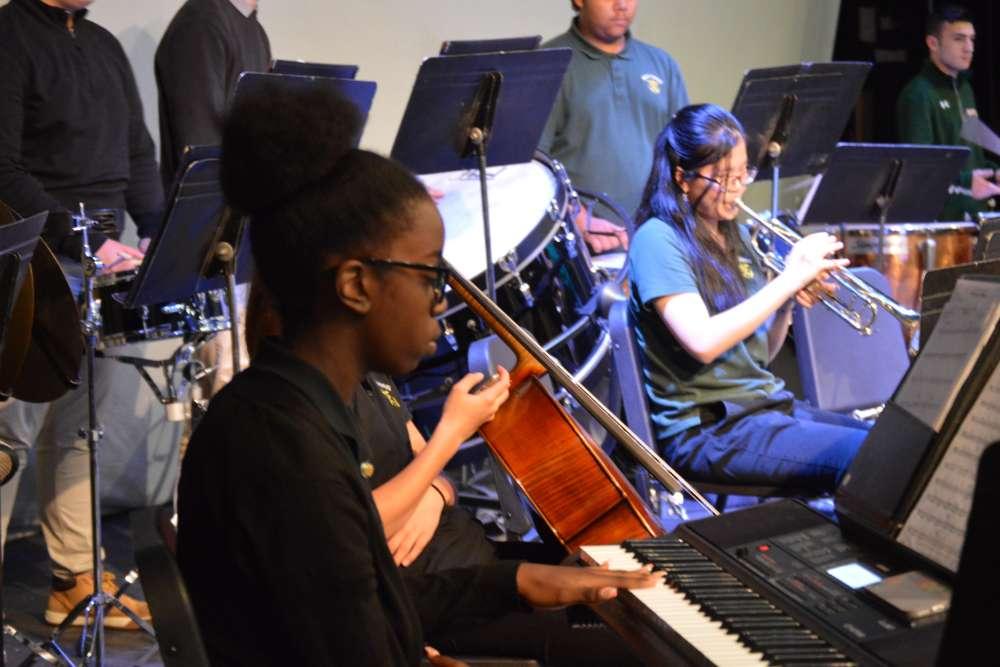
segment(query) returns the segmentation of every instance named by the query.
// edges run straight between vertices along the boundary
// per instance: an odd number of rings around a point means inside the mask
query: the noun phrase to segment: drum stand
[[[81,436],[86,435],[89,452],[93,572],[94,590],[71,610],[64,621],[59,625],[43,648],[55,653],[70,665],[75,664],[58,643],[59,637],[83,613],[84,619],[78,649],[84,664],[89,664],[92,656],[96,666],[102,666],[104,659],[104,618],[106,609],[111,605],[117,608],[151,636],[155,636],[152,627],[123,604],[119,598],[131,581],[127,582],[112,595],[103,590],[104,570],[102,556],[102,519],[100,501],[98,443],[104,434],[97,420],[94,375],[99,322],[93,288],[94,279],[101,267],[100,261],[91,251],[89,244],[88,227],[93,224],[86,216],[81,203],[81,214],[74,231],[82,232],[83,240],[81,263],[83,268],[85,307],[81,327],[85,342],[88,402],[88,423],[86,429],[81,429]]]

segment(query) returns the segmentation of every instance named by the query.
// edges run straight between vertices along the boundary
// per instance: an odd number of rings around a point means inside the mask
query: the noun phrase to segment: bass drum
[[[602,332],[589,304],[595,291],[598,273],[570,219],[569,212],[574,194],[569,180],[561,164],[538,151],[530,163],[488,169],[492,248],[497,292],[496,301],[505,312],[551,350],[569,371],[580,369],[598,345]],[[478,172],[462,171],[422,176],[426,185],[444,194],[437,203],[445,225],[444,258],[458,271],[484,290],[486,265]],[[441,316],[442,332],[435,355],[425,360],[415,372],[399,380],[400,389],[414,408],[440,403],[453,383],[466,372],[469,344],[491,333],[486,331],[461,300],[448,291],[446,312]]]
[[[936,223],[889,224],[885,228],[883,243],[883,272],[890,285],[893,299],[904,306],[915,310],[920,308],[920,293],[924,274],[931,269],[949,267],[971,262],[977,238],[978,226],[970,222]],[[802,229],[803,234],[825,231],[836,236],[844,243],[843,256],[851,260],[851,266],[867,266],[878,268],[878,224],[845,224],[841,225],[805,225]]]

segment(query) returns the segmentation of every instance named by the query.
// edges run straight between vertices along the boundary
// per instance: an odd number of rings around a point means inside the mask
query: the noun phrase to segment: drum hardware
[[[920,314],[897,303],[848,271],[842,269],[830,272],[831,277],[856,303],[848,303],[843,296],[834,296],[824,292],[817,296],[823,304],[861,334],[866,336],[872,334],[872,325],[880,307],[898,320],[910,334],[919,324]],[[784,258],[774,251],[764,252],[758,244],[758,237],[763,233],[769,234],[793,246],[803,237],[776,219],[765,218],[748,207],[741,199],[736,199],[735,204],[756,223],[751,233],[751,248],[769,269],[778,273],[784,270]]]
[[[921,243],[921,254],[923,258],[924,266],[924,270],[927,271],[937,268],[937,241],[931,238],[926,238]]]
[[[69,664],[73,664],[58,643],[59,638],[82,613],[84,618],[77,651],[87,662],[92,656],[99,667],[104,663],[104,615],[107,607],[114,606],[150,635],[155,637],[154,628],[119,601],[119,597],[132,581],[128,580],[113,596],[104,591],[101,499],[100,495],[98,443],[103,436],[96,409],[94,377],[99,330],[98,304],[95,299],[95,279],[102,266],[97,256],[91,251],[88,232],[96,223],[87,217],[83,203],[79,203],[79,215],[74,217],[74,231],[82,234],[81,264],[83,269],[83,315],[81,325],[85,346],[85,359],[87,374],[88,424],[79,434],[87,439],[90,464],[90,488],[93,574],[94,590],[71,610],[65,619],[56,629],[42,648],[55,652]]]
[[[516,288],[520,294],[526,308],[533,308],[535,303],[531,291],[531,285],[526,282],[522,279],[517,267],[518,261],[516,250],[512,250],[501,258],[498,264],[502,269],[508,273],[515,284]]]

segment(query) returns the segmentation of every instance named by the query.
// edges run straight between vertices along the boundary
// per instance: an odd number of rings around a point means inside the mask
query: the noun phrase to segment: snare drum
[[[100,348],[104,348],[139,342],[178,337],[190,337],[198,334],[218,332],[229,328],[229,318],[223,289],[197,294],[184,301],[131,308],[125,308],[124,303],[135,279],[136,271],[98,276],[95,280],[95,298],[100,316]]]
[[[497,293],[496,300],[500,307],[541,342],[558,342],[554,353],[571,372],[582,364],[600,338],[600,329],[592,317],[581,312],[595,290],[599,269],[594,267],[568,215],[573,189],[562,165],[537,151],[533,162],[488,169],[491,234]],[[444,258],[459,272],[484,288],[486,265],[478,172],[462,171],[422,176],[425,184],[445,194],[437,203],[445,226]],[[441,316],[443,335],[436,354],[425,361],[409,380],[403,380],[401,387],[411,400],[424,382],[410,383],[413,378],[428,377],[430,385],[465,373],[465,356],[471,342],[488,334],[462,301],[448,291],[446,312]]]
[[[887,224],[883,244],[883,273],[889,281],[893,299],[903,305],[913,309],[919,309],[921,283],[927,270],[971,262],[978,231],[977,224],[969,222],[942,223]],[[845,244],[842,254],[851,261],[852,266],[869,266],[878,268],[878,224],[847,224],[831,226],[807,225],[801,230],[805,234],[820,231],[826,231],[838,237]]]

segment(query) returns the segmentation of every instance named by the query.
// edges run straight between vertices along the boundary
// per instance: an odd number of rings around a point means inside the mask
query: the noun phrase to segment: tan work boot
[[[75,584],[64,590],[53,588],[50,594],[44,619],[48,624],[55,625],[61,624],[78,603],[94,591],[93,571],[75,574]],[[109,628],[136,630],[140,627],[114,605],[105,608],[104,625]],[[147,622],[151,620],[148,604],[124,594],[118,600],[139,617]],[[103,572],[103,591],[112,596],[118,589],[115,575],[110,572]],[[84,614],[80,614],[73,620],[73,625],[80,626],[84,621]]]

